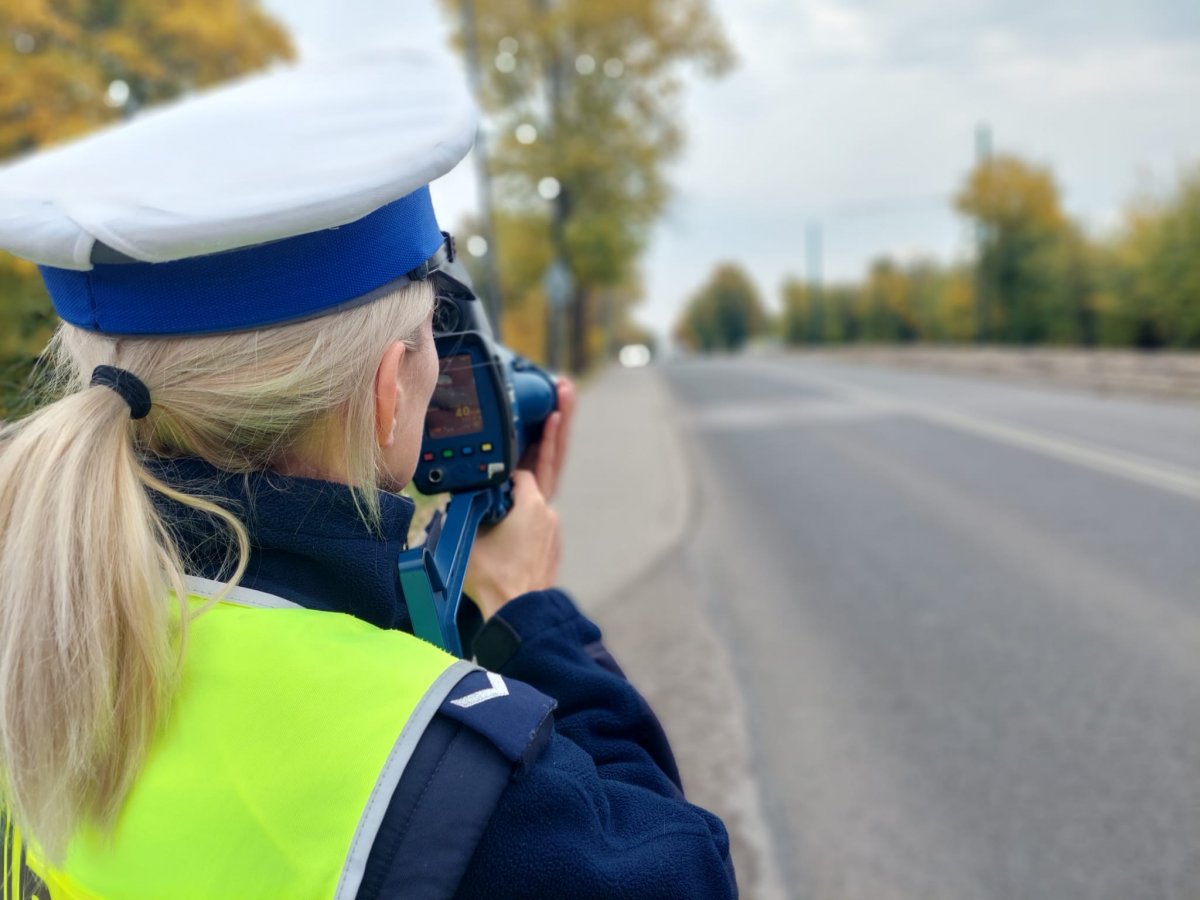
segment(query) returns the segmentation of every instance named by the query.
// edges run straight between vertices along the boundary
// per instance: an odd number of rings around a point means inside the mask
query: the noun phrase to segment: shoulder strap
[[[525,684],[490,672],[477,671],[467,675],[451,689],[425,733],[389,804],[358,900],[375,900],[402,896],[409,900],[444,900],[454,896],[505,789],[513,779],[519,779],[538,756],[552,733],[554,700]]]

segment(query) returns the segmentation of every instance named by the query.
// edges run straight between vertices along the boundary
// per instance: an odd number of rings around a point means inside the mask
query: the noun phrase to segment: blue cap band
[[[311,317],[347,304],[415,271],[437,252],[443,241],[426,186],[350,224],[234,251],[162,263],[97,264],[88,272],[41,266],[41,272],[59,316],[79,328],[115,335],[186,335],[240,331]]]

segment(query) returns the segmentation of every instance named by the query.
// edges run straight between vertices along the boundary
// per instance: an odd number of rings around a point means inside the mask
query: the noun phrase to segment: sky
[[[774,304],[786,277],[806,277],[805,232],[810,225],[820,227],[824,280],[857,280],[878,255],[953,261],[970,255],[971,231],[951,208],[951,198],[974,162],[976,131],[986,122],[996,152],[1012,152],[1055,171],[1066,207],[1094,235],[1117,228],[1123,207],[1140,192],[1168,190],[1185,166],[1200,165],[1200,3],[1195,0],[880,0],[710,0],[740,60],[736,70],[717,83],[690,77],[683,107],[688,146],[669,171],[676,192],[642,265],[645,296],[636,317],[660,333],[668,333],[682,306],[721,261],[737,261],[751,273],[768,304]],[[290,27],[304,56],[352,49],[368,34],[373,42],[423,35],[446,41],[448,32],[434,0],[398,3],[375,0],[269,0],[265,5]],[[433,186],[442,227],[453,227],[477,207],[477,192],[469,163]]]

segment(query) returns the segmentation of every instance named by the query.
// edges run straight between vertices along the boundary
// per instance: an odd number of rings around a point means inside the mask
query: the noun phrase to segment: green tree
[[[847,283],[829,285],[823,290],[822,297],[824,308],[823,318],[825,339],[831,343],[852,342],[861,339],[862,326],[857,312],[861,305],[859,298],[862,292],[859,285]]]
[[[958,211],[975,220],[985,236],[977,264],[983,321],[979,323],[984,335],[1015,343],[1034,343],[1043,341],[1076,342],[1083,336],[1085,309],[1083,293],[1068,282],[1082,243],[1077,228],[1062,211],[1056,180],[1047,168],[1032,165],[1010,154],[980,164],[972,171],[954,201]]]
[[[44,145],[68,139],[115,120],[138,109],[290,57],[293,51],[286,33],[251,0],[180,0],[167,4],[143,0],[13,0],[0,6],[0,158],[26,153]],[[0,418],[15,413],[31,366],[53,327],[54,317],[35,268],[0,251]]]
[[[703,352],[740,350],[751,338],[764,334],[768,326],[768,320],[756,288],[746,273],[735,264],[726,263],[717,267],[710,279],[690,300],[676,329],[676,336],[693,349]]]
[[[1200,166],[1195,166],[1181,178],[1176,195],[1168,206],[1162,225],[1154,259],[1166,342],[1173,347],[1200,348]]]
[[[845,333],[845,305],[844,286],[816,286],[795,278],[785,279],[781,292],[782,311],[779,317],[778,327],[780,339],[789,344],[816,344],[841,341]]]
[[[787,344],[796,345],[821,343],[823,339],[820,329],[816,294],[811,285],[799,279],[790,278],[785,281],[781,291],[782,307],[779,325],[780,338]]]
[[[794,279],[784,285],[781,336],[791,344],[830,341],[969,341],[981,334],[1012,343],[1200,348],[1200,164],[1184,171],[1169,195],[1141,197],[1128,208],[1121,231],[1104,241],[1089,240],[1079,225],[1063,212],[1052,173],[1011,156],[1003,156],[974,169],[954,201],[958,210],[976,220],[982,233],[981,252],[974,266],[944,267],[928,260],[902,265],[887,257],[874,261],[863,282],[832,285],[821,291],[821,315],[815,318],[810,288]]]
[[[482,102],[491,119],[494,138],[489,161],[502,217],[517,215],[529,225],[516,241],[547,244],[543,259],[563,258],[573,276],[575,288],[569,311],[571,365],[577,372],[587,367],[592,355],[593,331],[605,323],[599,300],[610,290],[628,292],[636,277],[635,265],[670,194],[662,166],[679,152],[683,139],[679,105],[683,64],[696,64],[703,73],[716,77],[729,69],[733,57],[706,0],[612,0],[603,4],[578,0],[501,0],[483,5],[472,0],[444,0],[454,16],[472,9],[482,81]],[[548,202],[538,197],[545,179],[555,179],[559,190]],[[514,252],[514,241],[499,240],[500,254]]]
[[[1109,346],[1131,346],[1150,348],[1162,346],[1165,340],[1156,312],[1157,298],[1151,273],[1152,261],[1159,240],[1158,229],[1161,213],[1143,199],[1127,209],[1121,231],[1097,250],[1098,278],[1100,285],[1096,301],[1098,320],[1098,339],[1101,344]]]
[[[924,341],[944,340],[938,316],[939,299],[945,289],[945,285],[950,276],[949,272],[932,261],[923,259],[915,262],[907,267],[908,290],[913,320],[914,339]]]
[[[1172,195],[1165,197],[1141,197],[1127,209],[1121,231],[1097,251],[1097,316],[1100,341],[1112,345],[1132,345],[1148,348],[1169,347],[1200,348],[1200,166],[1194,166],[1182,175]]]
[[[869,340],[883,342],[909,342],[917,337],[917,321],[912,299],[912,287],[906,270],[893,259],[884,257],[872,263],[864,290],[863,301],[866,307],[865,336]]]
[[[933,336],[935,340],[962,343],[970,342],[976,336],[976,320],[974,308],[975,294],[973,287],[973,274],[968,268],[957,268],[942,274],[938,284],[934,309],[934,325]]]

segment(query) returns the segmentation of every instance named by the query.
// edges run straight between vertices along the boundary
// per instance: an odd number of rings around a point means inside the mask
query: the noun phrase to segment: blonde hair
[[[109,337],[62,324],[51,343],[47,362],[58,398],[23,420],[0,428],[0,790],[9,815],[52,862],[61,859],[74,832],[84,821],[110,828],[170,702],[186,639],[183,555],[149,497],[154,491],[220,519],[229,531],[235,584],[246,567],[250,539],[242,522],[215,501],[183,493],[157,479],[142,463],[144,456],[196,456],[223,470],[240,473],[269,470],[319,432],[340,429],[345,470],[366,521],[378,521],[379,448],[375,438],[374,376],[387,346],[400,339],[413,348],[433,304],[433,289],[426,283],[407,286],[370,303],[312,320],[247,333],[168,339]],[[127,369],[147,384],[154,402],[148,418],[131,422],[129,406],[113,389],[88,386],[92,370],[102,364]],[[171,590],[179,600],[178,612],[167,600]]]

